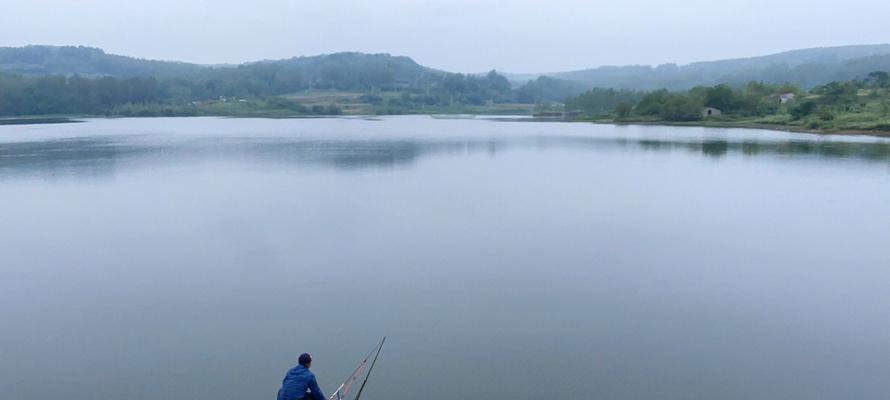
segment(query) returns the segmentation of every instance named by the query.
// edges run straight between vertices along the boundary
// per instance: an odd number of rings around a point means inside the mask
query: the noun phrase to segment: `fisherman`
[[[298,360],[299,364],[288,371],[282,383],[282,386],[278,393],[277,400],[326,400],[324,395],[317,383],[315,375],[309,370],[312,362],[311,354],[305,353],[300,355]]]

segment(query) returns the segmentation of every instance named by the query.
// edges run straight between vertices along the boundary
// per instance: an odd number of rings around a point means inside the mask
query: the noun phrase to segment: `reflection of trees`
[[[890,161],[890,143],[847,142],[797,139],[781,141],[769,140],[752,140],[736,141],[716,139],[692,140],[612,138],[547,135],[535,136],[470,139],[432,140],[415,139],[377,140],[320,139],[308,140],[280,138],[205,138],[170,142],[130,136],[68,139],[17,143],[0,143],[0,175],[77,176],[99,176],[112,174],[119,168],[147,167],[212,160],[286,164],[298,167],[324,167],[342,169],[383,168],[412,164],[423,156],[480,153],[496,156],[506,149],[521,148],[545,150],[552,149],[581,149],[589,151],[605,151],[611,149],[668,152],[677,150],[698,153],[710,158],[720,158],[733,153],[749,156],[813,156],[829,159],[848,159],[866,161]]]
[[[890,161],[890,142],[849,142],[797,139],[780,141],[772,140],[752,140],[736,141],[721,139],[677,140],[666,138],[655,139],[651,138],[639,139],[621,138],[567,137],[552,137],[548,138],[536,138],[538,142],[544,141],[552,147],[558,146],[589,149],[624,148],[635,145],[639,149],[647,151],[666,152],[680,150],[701,154],[705,156],[718,158],[734,153],[750,156],[815,156],[823,158],[838,158],[867,161]]]
[[[88,138],[86,139],[67,139],[35,142],[5,143],[0,144],[0,176],[7,175],[40,175],[56,177],[62,177],[70,175],[81,176],[105,176],[113,172],[118,159],[127,156],[133,156],[139,149],[116,146],[113,138],[98,139]]]
[[[867,161],[890,161],[890,142],[847,142],[799,139],[780,141],[771,140],[759,141],[752,140],[736,141],[717,139],[691,140],[649,139],[640,139],[635,141],[637,148],[648,151],[665,151],[682,150],[700,153],[705,156],[718,158],[733,153],[737,153],[747,156],[766,156],[770,155],[791,156],[815,156],[823,158],[838,158]],[[575,138],[565,140],[573,145],[581,145],[589,147],[624,147],[634,141],[627,139]]]
[[[718,140],[716,141],[706,141],[702,142],[701,146],[701,150],[702,154],[712,157],[721,157],[727,154],[729,150],[729,143],[726,141],[722,141]]]
[[[204,139],[175,143],[130,140],[126,137],[107,137],[16,143],[0,143],[0,175],[28,175],[60,177],[70,175],[83,177],[109,175],[119,168],[147,167],[212,160],[286,164],[301,167],[330,167],[340,169],[383,168],[411,164],[423,155],[446,154],[486,153],[494,156],[505,143],[491,140],[481,141],[349,140],[311,140],[220,138]]]
[[[779,155],[788,156],[813,155],[824,158],[841,158],[878,161],[883,160],[890,160],[890,143],[840,142],[800,140],[776,141],[753,141],[735,142],[720,140],[718,141],[705,141],[701,143],[701,152],[706,155],[713,156],[721,156],[731,152],[739,152],[747,156],[766,155]],[[688,146],[695,147],[693,143]]]

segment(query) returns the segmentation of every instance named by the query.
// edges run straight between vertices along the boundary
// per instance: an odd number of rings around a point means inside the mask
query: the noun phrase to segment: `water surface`
[[[364,398],[397,400],[470,398],[715,399],[888,399],[890,393],[890,143],[885,140],[726,129],[615,126],[486,120],[440,120],[418,117],[275,120],[204,118],[92,120],[81,124],[0,127],[0,397],[12,399],[260,399],[274,396],[284,372],[302,351],[312,351],[321,386],[331,391],[382,334],[390,337]]]

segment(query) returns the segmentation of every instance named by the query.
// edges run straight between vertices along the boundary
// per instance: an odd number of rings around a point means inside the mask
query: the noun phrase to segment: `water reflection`
[[[185,163],[213,160],[238,160],[262,163],[281,163],[301,167],[327,167],[339,169],[386,168],[410,165],[421,158],[434,155],[485,153],[492,156],[509,149],[582,149],[588,151],[604,151],[617,148],[624,151],[665,152],[680,151],[697,153],[705,157],[718,159],[733,154],[748,156],[812,156],[874,162],[890,162],[890,142],[851,142],[797,139],[780,141],[730,140],[717,139],[675,140],[664,138],[587,137],[555,135],[541,135],[532,137],[437,140],[411,139],[385,140],[316,139],[306,140],[291,138],[204,138],[179,141],[157,140],[143,136],[109,136],[12,143],[0,143],[0,176],[7,177],[19,176],[92,177],[114,174],[117,169],[151,165]]]
[[[118,160],[125,158],[133,158],[150,152],[152,148],[142,148],[134,146],[122,146],[113,138],[75,138],[56,140],[0,144],[0,176],[32,175],[55,176],[99,177],[111,174],[115,171]]]

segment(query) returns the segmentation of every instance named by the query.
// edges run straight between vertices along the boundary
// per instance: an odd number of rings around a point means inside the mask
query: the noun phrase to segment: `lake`
[[[388,340],[362,398],[367,400],[466,399],[890,399],[890,140],[812,135],[753,130],[602,125],[491,119],[434,119],[424,115],[374,118],[274,119],[179,118],[90,120],[75,124],[0,127],[0,399],[271,399],[300,352],[311,352],[321,386],[329,395],[384,334]]]

